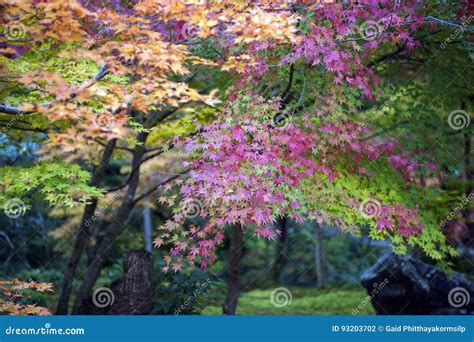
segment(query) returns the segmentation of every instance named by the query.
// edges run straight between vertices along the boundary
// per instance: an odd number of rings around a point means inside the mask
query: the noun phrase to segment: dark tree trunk
[[[469,197],[473,190],[473,180],[471,166],[471,156],[472,152],[471,135],[465,132],[464,137],[464,166],[465,170],[466,190],[466,196]],[[469,220],[471,213],[472,208],[468,204],[463,213],[464,218],[469,230],[469,243],[472,244],[472,239],[474,236],[474,223]]]
[[[3,264],[8,263],[15,253],[15,247],[9,236],[6,231],[2,230],[0,230],[0,245],[2,248],[2,253],[0,256],[0,266],[5,265]]]
[[[94,259],[88,268],[74,304],[72,314],[78,314],[82,305],[86,302],[107,258],[108,253],[123,229],[125,222],[129,216],[133,208],[135,195],[139,182],[140,163],[145,153],[145,149],[142,145],[146,140],[148,133],[139,133],[138,142],[142,144],[136,146],[134,151],[132,165],[132,171],[129,177],[129,186],[121,205],[118,210],[113,220],[106,230],[105,235],[98,248]]]
[[[288,246],[287,242],[288,238],[287,239],[288,231],[288,220],[285,216],[277,221],[277,228],[281,231],[280,238],[277,244],[276,249],[276,257],[272,269],[272,278],[275,283],[279,283],[281,279],[281,274],[286,262],[286,257]]]
[[[144,247],[146,251],[151,252],[152,250],[152,217],[149,199],[146,199],[145,207],[143,211],[143,229]]]
[[[87,224],[94,214],[97,204],[97,200],[94,200],[86,206],[81,221],[78,234],[77,234],[75,243],[65,271],[60,295],[56,312],[56,315],[68,315],[69,301],[76,270],[78,265],[84,248],[88,233],[88,226]]]
[[[472,138],[470,132],[468,131],[469,125],[465,129],[463,136],[464,140],[464,149],[463,153],[464,169],[464,178],[466,183],[465,194],[468,198],[473,190],[473,180],[471,167],[472,145],[471,140]],[[469,218],[471,214],[472,209],[468,204],[463,211],[464,220],[468,228],[469,237],[467,242],[468,246],[473,246],[474,228],[474,224]],[[466,110],[466,102],[462,100],[461,107],[462,110]]]
[[[228,285],[227,292],[223,308],[223,313],[226,315],[235,315],[239,296],[240,294],[240,263],[242,255],[243,241],[243,228],[239,225],[232,225],[232,236],[230,242],[229,254],[228,269]]]
[[[123,274],[120,279],[111,284],[110,288],[104,288],[100,289],[84,301],[82,306],[78,310],[78,314],[91,315],[148,315],[153,309],[154,289],[152,284],[153,274],[153,265],[152,254],[143,250],[129,250],[124,253],[123,264]]]
[[[56,313],[58,315],[68,315],[69,301],[76,270],[83,252],[86,241],[89,234],[89,227],[97,206],[97,200],[93,199],[90,203],[86,205],[84,211],[71,255],[68,261],[64,275],[61,291],[61,294],[59,298]],[[101,163],[97,169],[93,172],[90,184],[92,186],[98,187],[105,172],[107,164],[111,157],[116,143],[116,139],[111,139],[104,150]]]
[[[148,137],[148,130],[137,134],[137,143],[133,152],[131,167],[131,171],[126,183],[128,187],[125,196],[112,221],[106,228],[103,239],[98,247],[94,258],[88,267],[84,278],[78,293],[76,297],[72,311],[73,314],[78,314],[80,308],[87,300],[95,283],[98,278],[107,258],[107,254],[124,228],[124,225],[135,205],[135,197],[139,182],[140,167],[142,163],[147,158],[144,158],[146,151],[145,143]],[[179,109],[174,107],[163,111],[149,113],[148,118],[143,126],[149,129],[174,113]]]
[[[153,308],[154,290],[152,285],[153,273],[153,261],[151,253],[143,250],[130,250],[125,253],[123,263],[124,273],[121,279],[112,285],[111,289],[115,296],[115,300],[110,309],[110,314],[119,315],[145,315],[150,313]]]
[[[314,226],[314,239],[315,243],[314,254],[315,270],[316,276],[317,286],[321,287],[327,285],[327,266],[326,255],[324,246],[323,233],[323,229],[319,224],[315,223]]]
[[[472,182],[473,182],[471,170],[471,156],[472,152],[471,141],[471,135],[465,132],[464,137],[464,159],[465,169],[466,189],[466,195],[469,196],[473,189],[472,186],[473,186]]]

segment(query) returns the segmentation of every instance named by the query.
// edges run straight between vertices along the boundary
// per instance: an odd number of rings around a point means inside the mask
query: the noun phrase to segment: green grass
[[[238,304],[237,311],[237,315],[352,315],[354,310],[360,305],[364,307],[358,311],[358,315],[374,315],[375,313],[369,301],[366,300],[367,294],[365,290],[361,288],[348,288],[334,289],[328,288],[324,289],[300,288],[291,287],[287,289],[291,292],[292,298],[291,304],[281,307],[275,307],[270,300],[272,289],[264,290],[255,290],[241,294]],[[202,315],[222,315],[221,302],[205,307],[202,311]]]

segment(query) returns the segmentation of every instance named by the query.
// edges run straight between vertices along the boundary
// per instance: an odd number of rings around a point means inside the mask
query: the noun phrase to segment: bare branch
[[[443,20],[430,16],[424,18],[424,23],[434,22],[448,27],[460,29],[464,31],[474,32],[474,26],[466,26],[466,22],[460,23],[450,22]],[[335,43],[342,43],[359,41],[363,40],[367,40],[368,38],[375,37],[381,33],[377,32],[369,36],[363,37],[358,37],[350,38],[342,40],[336,40]],[[406,26],[417,23],[416,21],[408,21],[404,23],[389,26],[384,30],[388,30],[394,27],[399,27]]]
[[[409,123],[409,121],[400,121],[402,122],[395,123],[389,127],[388,128],[382,129],[370,135],[359,139],[359,141],[365,141],[370,140],[374,138],[389,132],[401,126]]]
[[[133,150],[129,148],[117,146],[115,146],[115,149],[120,150],[122,150],[133,153]],[[104,147],[107,147],[108,145],[98,139],[93,139],[93,141]]]
[[[177,174],[159,183],[143,194],[135,199],[134,201],[134,205],[151,194],[156,191],[162,186],[178,178],[183,175],[187,174],[190,170],[188,169],[179,174]]]

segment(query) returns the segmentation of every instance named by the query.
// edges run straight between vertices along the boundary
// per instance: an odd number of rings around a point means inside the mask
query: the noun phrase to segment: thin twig
[[[183,175],[187,174],[190,170],[188,169],[179,174],[177,174],[159,183],[140,196],[135,199],[133,203],[134,203],[134,205],[140,201],[141,200],[152,194],[152,193],[156,191],[162,186],[178,178]]]

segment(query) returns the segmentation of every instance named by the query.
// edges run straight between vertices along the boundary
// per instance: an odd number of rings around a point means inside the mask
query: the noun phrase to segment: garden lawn
[[[334,289],[328,288],[324,289],[304,288],[290,288],[289,289],[292,295],[292,299],[291,303],[283,307],[277,307],[273,306],[270,300],[271,293],[273,289],[263,290],[255,290],[241,294],[237,308],[237,315],[352,315],[354,310],[360,305],[364,307],[356,314],[361,315],[375,315],[374,310],[367,298],[367,294],[365,290],[357,287],[353,288]],[[222,308],[220,302],[206,307],[201,311],[202,315],[222,315]]]

